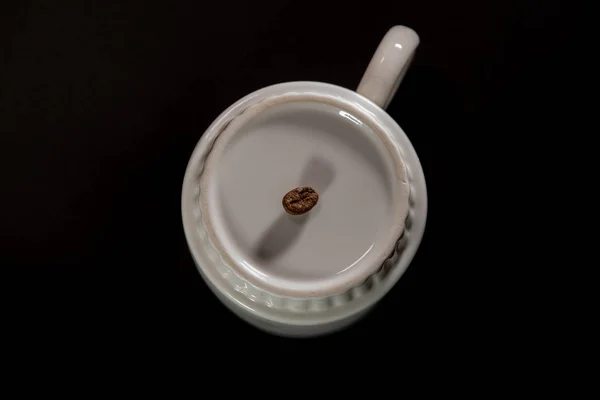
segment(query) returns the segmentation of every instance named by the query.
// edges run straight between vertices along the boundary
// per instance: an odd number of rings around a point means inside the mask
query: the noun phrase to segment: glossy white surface
[[[268,292],[284,296],[301,298],[330,296],[342,293],[360,284],[380,268],[401,235],[408,210],[408,184],[400,153],[386,132],[370,128],[377,124],[358,109],[331,96],[288,93],[250,107],[232,121],[216,140],[209,155],[201,189],[204,194],[203,212],[205,225],[213,243],[236,274]],[[319,204],[305,216],[290,216],[281,207],[281,198],[290,189],[299,186],[313,186],[320,194]]]
[[[358,320],[389,291],[405,271],[417,250],[424,231],[427,212],[427,193],[422,169],[417,156],[407,137],[393,119],[372,101],[355,92],[329,84],[313,82],[290,82],[261,89],[243,98],[224,111],[205,132],[190,159],[182,187],[182,218],[187,241],[194,260],[203,279],[224,304],[241,318],[261,329],[276,334],[288,336],[314,336],[339,330]],[[252,130],[252,122],[239,117],[247,110],[260,103],[268,103],[270,99],[292,95],[325,96],[345,104],[341,110],[358,110],[348,114],[362,121],[367,119],[390,139],[403,162],[410,194],[404,227],[393,249],[377,270],[365,280],[341,293],[323,297],[298,298],[269,292],[260,281],[253,281],[244,276],[243,271],[236,268],[234,260],[244,258],[243,253],[252,253],[251,231],[228,240],[225,245],[231,255],[211,239],[212,226],[211,219],[216,216],[223,230],[240,232],[234,221],[226,222],[224,207],[243,207],[243,202],[229,199],[228,190],[239,190],[231,187],[204,196],[206,188],[201,189],[202,176],[216,176],[214,188],[227,187],[224,182],[230,174],[220,174],[221,168],[230,168],[230,172],[245,170],[245,165],[250,163],[247,152],[249,146],[239,154],[223,152],[225,164],[217,168],[218,163],[206,162],[219,136],[231,124],[239,123],[244,132],[267,143],[273,140],[272,134],[262,133],[263,129]],[[384,97],[390,100],[405,71],[404,65],[395,64],[399,71],[390,71],[391,76],[397,76],[392,85],[379,86],[380,92],[372,91],[369,96],[373,101]],[[293,115],[302,110],[287,110],[291,113],[285,118],[286,126],[298,125],[301,129],[288,135],[292,142],[306,134],[305,126],[307,118],[296,119]],[[266,168],[270,162],[262,161],[263,155],[256,153],[251,164],[255,170]],[[383,186],[372,185],[382,204],[386,204]],[[327,267],[320,277],[332,274],[337,267]],[[296,161],[297,176],[302,177],[302,162]],[[366,170],[377,171],[376,164],[365,162]],[[340,126],[335,117],[329,123],[337,132]],[[215,214],[208,206],[210,197],[214,195]],[[332,151],[335,134],[330,133],[333,140],[323,150]],[[249,217],[249,226],[258,230],[256,221]],[[360,129],[356,133],[371,139],[371,135]],[[284,270],[292,265],[274,263]],[[305,159],[310,154],[304,150],[299,152]],[[317,124],[322,131],[328,123]],[[384,159],[381,163],[388,169],[389,163]],[[325,188],[325,195],[331,190],[332,184]],[[253,179],[253,174],[249,173],[244,180]],[[286,187],[277,200],[292,187]],[[255,128],[275,125],[256,124]],[[318,278],[320,271],[313,271],[314,278]],[[365,245],[364,235],[358,247]],[[363,85],[364,79],[360,86],[374,88],[378,86]],[[296,260],[287,253],[288,261]],[[286,114],[280,110],[273,113],[281,115]],[[297,149],[306,149],[306,142]],[[391,204],[397,200],[391,195]],[[378,176],[375,181],[381,180],[383,176]],[[318,161],[317,167],[324,168]],[[363,171],[364,177],[370,176]]]
[[[415,254],[424,231],[427,211],[427,196],[424,177],[418,158],[410,142],[402,130],[391,117],[369,100],[352,91],[332,85],[313,82],[293,82],[264,88],[245,97],[226,110],[208,129],[192,155],[184,180],[182,195],[182,217],[187,241],[194,259],[202,276],[216,294],[239,315],[259,328],[278,334],[307,336],[322,334],[336,330],[355,320],[356,316],[372,306],[386,293],[403,274]],[[337,296],[325,299],[312,299],[304,301],[271,295],[239,277],[221,261],[218,253],[212,249],[202,222],[202,216],[199,210],[200,178],[205,164],[205,158],[221,128],[227,125],[232,118],[250,105],[272,96],[288,92],[304,92],[332,94],[359,106],[389,132],[401,153],[406,166],[410,183],[409,214],[404,235],[397,245],[395,254],[384,264],[382,269],[364,284]]]
[[[385,109],[389,104],[396,92],[412,60],[415,51],[419,43],[419,38],[415,31],[405,26],[395,26],[389,30],[380,43],[369,64],[357,89],[357,92],[368,98],[381,107]]]

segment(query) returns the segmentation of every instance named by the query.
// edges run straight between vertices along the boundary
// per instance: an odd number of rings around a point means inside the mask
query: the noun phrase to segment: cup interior
[[[359,110],[331,99],[288,95],[265,101],[250,107],[228,125],[218,136],[208,157],[206,178],[203,184],[205,214],[209,219],[214,241],[231,266],[242,276],[272,292],[301,297],[316,296],[345,290],[377,268],[390,253],[401,231],[405,215],[408,190],[405,171],[399,152],[376,123]],[[282,206],[282,198],[290,189],[310,185],[320,195],[317,205],[306,214],[298,216],[288,214]]]

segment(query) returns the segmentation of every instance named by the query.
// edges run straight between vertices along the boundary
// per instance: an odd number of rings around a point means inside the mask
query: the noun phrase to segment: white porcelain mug
[[[356,92],[333,85],[316,82],[291,82],[263,88],[239,100],[222,113],[203,134],[191,157],[185,174],[182,192],[182,217],[187,242],[200,274],[214,293],[237,315],[258,328],[275,334],[301,337],[329,333],[346,327],[360,318],[388,292],[403,274],[416,252],[424,232],[427,210],[427,194],[422,168],[414,149],[403,131],[384,110],[393,98],[418,46],[419,38],[411,28],[396,26],[389,30],[377,49]],[[281,197],[296,186],[312,186],[319,194],[317,205],[303,216],[288,215],[281,207]]]

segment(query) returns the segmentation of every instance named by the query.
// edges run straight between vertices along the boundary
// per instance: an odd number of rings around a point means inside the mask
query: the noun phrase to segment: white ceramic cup
[[[419,41],[417,34],[408,27],[396,26],[389,30],[377,49],[356,92],[333,85],[316,82],[291,82],[263,88],[241,99],[224,111],[204,133],[192,155],[185,174],[182,192],[182,216],[186,239],[201,276],[227,307],[252,325],[272,333],[289,336],[313,336],[339,330],[358,320],[400,279],[416,252],[424,232],[427,209],[427,194],[422,168],[413,147],[403,131],[384,110],[392,99],[411,61]],[[311,185],[319,192],[319,203],[304,216],[290,216],[281,209],[281,196],[294,187]]]

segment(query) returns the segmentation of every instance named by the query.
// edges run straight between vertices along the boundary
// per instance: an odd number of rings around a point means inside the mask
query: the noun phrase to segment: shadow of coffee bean
[[[315,211],[320,210],[318,202],[314,209],[305,214],[296,216],[288,214],[282,208],[282,213],[271,225],[262,236],[255,247],[254,253],[258,260],[263,263],[268,264],[281,255],[292,245],[302,231],[305,225],[310,218],[315,216]],[[314,188],[321,198],[332,182],[335,176],[335,172],[332,164],[321,156],[313,156],[303,170],[298,183],[299,186],[310,186]]]

